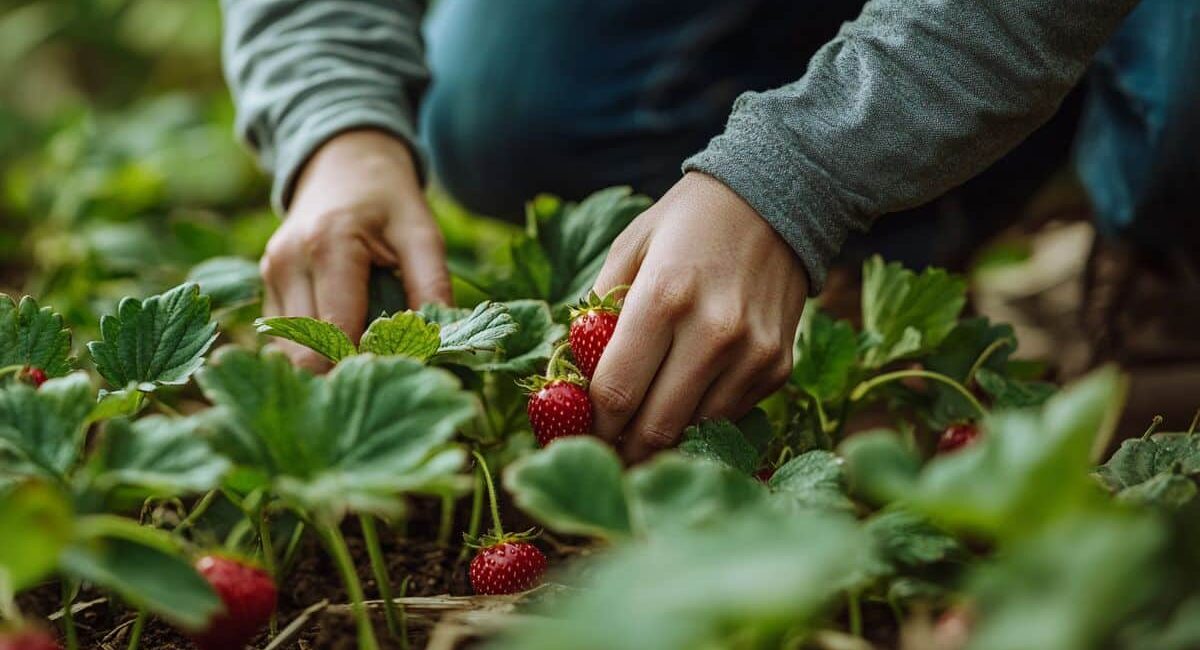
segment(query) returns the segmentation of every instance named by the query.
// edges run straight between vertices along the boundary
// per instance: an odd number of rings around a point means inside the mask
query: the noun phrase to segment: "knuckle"
[[[664,272],[655,277],[650,292],[657,310],[671,317],[676,317],[684,314],[691,310],[693,303],[695,285],[690,275],[682,272]]]
[[[643,444],[655,449],[666,449],[674,446],[677,438],[677,432],[674,427],[667,426],[660,423],[646,423],[637,430],[637,434]]]
[[[300,245],[306,256],[310,259],[315,259],[323,256],[328,253],[331,241],[330,231],[316,225],[307,229],[300,235]]]
[[[751,341],[747,355],[750,362],[757,367],[775,369],[785,358],[783,347],[779,341],[772,338],[760,338]]]
[[[792,364],[789,361],[785,362],[777,362],[767,374],[767,385],[770,391],[773,392],[785,384],[790,379],[792,370]]]
[[[707,317],[703,324],[703,329],[707,337],[714,346],[720,348],[727,348],[744,338],[746,331],[746,323],[744,317],[738,310],[723,310]]]
[[[598,411],[621,416],[631,415],[637,406],[636,399],[630,389],[615,382],[593,382],[591,389],[591,396],[594,404]]]

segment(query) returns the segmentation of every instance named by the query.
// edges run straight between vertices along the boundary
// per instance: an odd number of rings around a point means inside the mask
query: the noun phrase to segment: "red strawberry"
[[[31,627],[14,631],[0,632],[0,650],[61,650],[61,646],[51,634],[43,630]]]
[[[592,421],[592,408],[590,398],[584,385],[570,379],[551,379],[529,394],[527,409],[528,416],[539,445],[545,446],[555,439],[566,436],[585,435],[590,433]]]
[[[200,650],[231,650],[242,647],[268,623],[277,603],[277,591],[274,581],[266,571],[225,556],[207,555],[196,561],[195,568],[212,586],[224,604],[224,611],[214,616],[209,622],[207,629],[191,637]]]
[[[594,291],[576,307],[571,310],[571,322],[569,334],[569,344],[576,364],[586,379],[592,379],[600,359],[616,328],[620,309],[620,305],[615,298],[616,293],[625,291],[627,287],[622,286],[614,289],[601,298]]]
[[[765,466],[755,472],[755,477],[761,482],[765,484],[769,482],[775,473],[776,468]]]
[[[469,575],[473,589],[477,594],[486,595],[512,594],[530,589],[538,585],[547,567],[547,560],[542,551],[527,541],[503,541],[481,548],[470,564]]]
[[[974,442],[981,434],[979,427],[973,422],[955,423],[948,427],[942,435],[938,442],[937,451],[940,454],[950,453],[958,450]]]
[[[48,377],[45,371],[42,368],[26,366],[21,373],[21,377],[32,383],[35,387],[39,387],[47,381]]]

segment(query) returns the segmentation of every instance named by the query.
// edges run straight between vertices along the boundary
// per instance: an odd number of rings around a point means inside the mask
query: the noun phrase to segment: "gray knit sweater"
[[[682,166],[716,176],[750,203],[794,248],[809,272],[813,292],[819,290],[829,264],[852,229],[864,230],[876,216],[924,203],[985,169],[1049,118],[1084,71],[1091,57],[1139,0],[874,0],[813,57],[803,78],[768,92],[744,94],[736,103],[724,132]],[[226,72],[238,106],[237,128],[275,177],[273,197],[278,209],[286,203],[299,168],[316,147],[340,131],[359,126],[379,127],[413,143],[415,108],[428,77],[419,30],[422,3],[418,0],[223,0],[226,22],[224,51]]]

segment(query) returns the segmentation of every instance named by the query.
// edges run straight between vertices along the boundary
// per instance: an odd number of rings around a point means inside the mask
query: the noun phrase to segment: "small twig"
[[[103,604],[108,602],[108,598],[100,598],[90,601],[74,603],[71,607],[72,614],[78,614],[97,605]],[[53,622],[58,620],[63,617],[64,613],[61,609],[49,615],[46,620]]]
[[[305,609],[276,635],[264,650],[278,650],[290,644],[309,626],[313,618],[329,605],[329,600],[321,600]]]

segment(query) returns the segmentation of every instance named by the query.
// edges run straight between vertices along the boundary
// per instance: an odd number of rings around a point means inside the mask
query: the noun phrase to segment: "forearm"
[[[408,143],[415,153],[415,108],[428,80],[419,28],[423,5],[419,0],[222,0],[225,23],[223,52],[226,75],[238,109],[237,128],[239,135],[256,151],[263,166],[274,175],[272,201],[279,211],[290,201],[298,172],[316,149],[333,136],[350,129],[369,127],[383,130]]]
[[[684,164],[686,169],[702,171],[717,177],[746,199],[790,244],[806,266],[815,293],[850,230],[865,230],[874,217],[927,202],[985,169],[1053,115],[1065,95],[1078,82],[1092,56],[1138,0],[872,0],[857,20],[844,26],[837,37],[816,54],[800,81],[769,92],[744,94],[736,104],[724,134]]]

